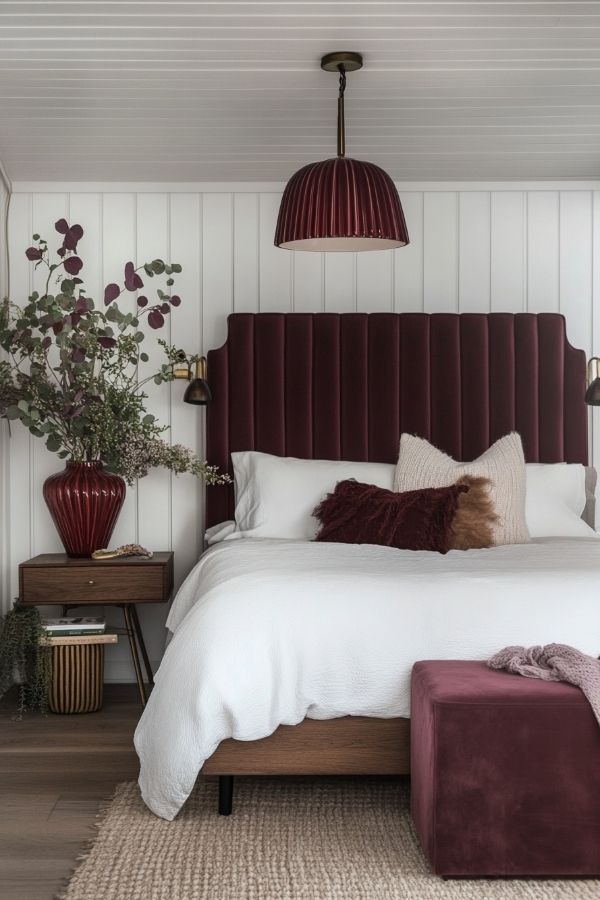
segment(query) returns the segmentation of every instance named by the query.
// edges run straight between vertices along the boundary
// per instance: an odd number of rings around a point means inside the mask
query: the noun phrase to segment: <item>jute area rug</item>
[[[217,783],[201,780],[177,819],[169,823],[154,816],[141,801],[136,784],[120,784],[110,805],[100,816],[97,835],[62,896],[67,900],[298,900],[485,900],[599,900],[600,881],[496,880],[445,881],[431,874],[416,840],[408,810],[408,790],[404,781],[380,779],[264,779],[237,779],[233,816],[219,817],[216,810]]]

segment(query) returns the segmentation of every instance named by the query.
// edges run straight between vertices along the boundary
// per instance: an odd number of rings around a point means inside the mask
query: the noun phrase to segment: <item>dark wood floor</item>
[[[94,833],[93,824],[101,801],[110,797],[117,782],[137,779],[138,762],[131,740],[141,709],[126,686],[118,690],[107,690],[104,708],[96,714],[61,716],[49,714],[46,718],[29,713],[22,721],[14,721],[15,699],[9,696],[0,703],[0,895],[3,900],[51,900],[71,872],[80,849]]]

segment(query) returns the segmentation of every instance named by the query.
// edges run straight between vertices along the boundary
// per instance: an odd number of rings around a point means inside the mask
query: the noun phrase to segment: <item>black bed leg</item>
[[[220,815],[230,815],[232,811],[233,792],[234,782],[234,776],[228,776],[219,776],[219,786],[218,811]]]

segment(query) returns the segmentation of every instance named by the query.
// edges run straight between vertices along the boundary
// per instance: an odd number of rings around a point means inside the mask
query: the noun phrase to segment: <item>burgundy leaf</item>
[[[98,342],[102,347],[108,349],[113,347],[117,344],[116,339],[109,337],[99,337]]]
[[[137,299],[137,305],[140,307],[144,307],[146,306],[148,302],[148,298],[144,295],[140,295]]]
[[[82,260],[77,256],[71,256],[65,260],[64,264],[64,268],[66,272],[72,275],[77,275],[83,266]]]
[[[42,255],[41,251],[37,248],[33,247],[29,247],[26,251],[26,256],[28,260],[33,261],[42,259]]]
[[[55,230],[59,233],[64,235],[68,233],[69,227],[67,222],[64,218],[60,218],[55,224]]]
[[[57,253],[61,258],[65,256],[66,250],[64,246],[57,250]]]
[[[170,298],[170,302],[172,306],[178,307],[181,303],[181,299],[178,295],[174,295]]]
[[[133,262],[128,262],[125,267],[125,286],[129,291],[133,291],[137,290],[143,286],[143,282],[139,274],[135,271]]]
[[[76,301],[74,309],[75,313],[81,314],[87,312],[88,308],[87,300],[84,298],[80,298]]]
[[[75,312],[70,315],[71,324],[75,329],[79,323],[81,319],[81,315]]]
[[[42,344],[41,345],[44,350],[48,349],[51,345],[52,343],[52,339],[48,336],[42,340]]]
[[[83,228],[79,225],[75,225],[69,228],[64,238],[62,248],[70,250],[76,250],[77,244],[83,235]]]
[[[52,327],[52,329],[55,335],[59,335],[58,334],[63,331],[64,323],[61,321],[55,323]]]
[[[84,348],[77,347],[73,349],[71,356],[73,363],[79,363],[84,361],[86,356]]]
[[[160,307],[161,312],[165,314],[169,314],[170,312],[170,307],[169,303],[164,302]]]
[[[158,329],[162,327],[165,322],[164,317],[160,311],[156,310],[152,310],[148,316],[148,324],[154,329]]]
[[[119,286],[115,283],[111,283],[105,287],[104,296],[104,302],[107,306],[119,296],[120,292]]]

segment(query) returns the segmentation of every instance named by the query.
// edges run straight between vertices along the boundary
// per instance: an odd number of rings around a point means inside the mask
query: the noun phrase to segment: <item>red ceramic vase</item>
[[[120,476],[107,472],[100,461],[86,462],[76,462],[68,461],[64,471],[51,476],[44,482],[43,495],[68,556],[76,558],[90,557],[95,550],[107,547],[125,498],[126,484]]]

